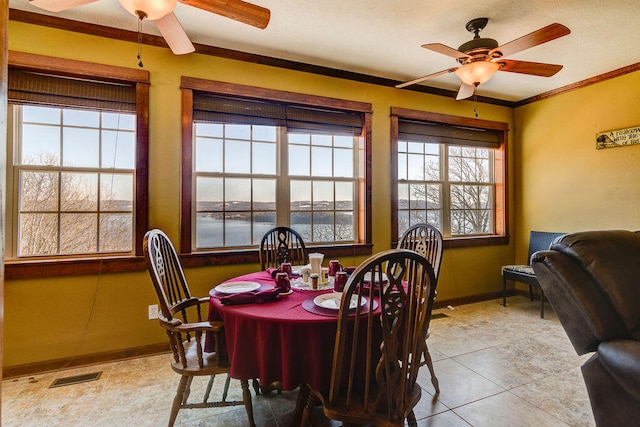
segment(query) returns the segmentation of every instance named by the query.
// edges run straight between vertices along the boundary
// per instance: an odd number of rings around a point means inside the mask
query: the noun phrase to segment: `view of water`
[[[251,241],[251,224],[247,221],[231,220],[227,220],[226,224],[220,219],[214,218],[207,216],[199,216],[197,222],[196,246],[198,249],[224,247],[259,245],[261,240],[265,233],[276,225],[272,222],[253,222],[253,241]],[[291,227],[300,234],[305,242],[326,242],[339,240],[344,241],[353,240],[353,226],[341,227],[343,238],[334,238],[333,231],[333,225],[327,224],[315,224],[315,230],[316,236],[312,240],[312,229],[311,224],[293,224]],[[222,240],[226,226],[226,242]]]

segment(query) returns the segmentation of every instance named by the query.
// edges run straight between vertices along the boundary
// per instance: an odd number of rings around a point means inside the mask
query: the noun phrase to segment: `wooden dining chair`
[[[294,230],[288,227],[281,226],[273,228],[265,233],[261,241],[259,254],[260,258],[261,268],[263,271],[271,267],[278,267],[284,262],[288,262],[294,265],[306,265],[308,261],[307,253],[304,241],[301,235]],[[259,390],[264,394],[268,394],[274,390],[281,394],[281,386],[279,382],[273,382],[275,383],[259,385]],[[254,380],[254,388],[258,389],[258,381]]]
[[[443,240],[442,235],[437,228],[429,224],[421,223],[413,226],[406,230],[397,245],[397,249],[407,249],[415,251],[421,254],[431,263],[437,281],[442,259],[443,247]]]
[[[397,246],[398,249],[408,249],[416,251],[426,258],[431,263],[435,277],[434,288],[437,287],[437,283],[442,259],[443,245],[443,239],[439,229],[429,224],[424,223],[414,225],[405,231]],[[423,354],[424,360],[423,365],[426,364],[430,372],[432,385],[437,393],[439,393],[439,383],[434,370],[432,360],[428,348],[426,341]],[[426,340],[430,335],[430,331],[427,331]],[[433,295],[438,295],[436,291]]]
[[[181,376],[173,402],[168,425],[173,426],[179,410],[186,409],[244,405],[250,426],[255,426],[253,418],[251,395],[246,380],[241,380],[243,395],[243,401],[226,401],[229,384],[229,365],[227,357],[220,350],[220,343],[225,339],[223,323],[219,321],[203,321],[203,310],[200,305],[208,304],[209,297],[198,298],[191,295],[177,254],[169,238],[161,230],[153,229],[145,234],[143,245],[146,262],[159,302],[158,320],[161,326],[166,330],[172,353],[171,368]],[[194,376],[210,376],[209,382],[202,402],[187,403],[191,384]],[[222,399],[214,402],[208,402],[214,378],[219,374],[227,374]],[[205,337],[203,333],[213,333],[215,337],[215,351],[211,353],[204,352],[204,341]],[[189,320],[187,316],[195,316],[195,322]],[[205,306],[204,317],[209,313]]]
[[[331,377],[329,390],[312,390],[308,387],[304,388],[309,394],[302,418],[302,425],[307,425],[314,402],[318,400],[322,403],[324,414],[331,419],[342,421],[343,425],[373,425],[381,427],[402,427],[406,419],[410,426],[417,426],[413,409],[421,398],[421,387],[416,382],[434,301],[435,279],[431,264],[417,252],[401,249],[392,249],[372,256],[358,267],[350,277],[343,291],[339,313]],[[375,294],[379,294],[380,312],[365,309]],[[384,284],[372,286],[372,282]]]
[[[306,248],[303,239],[299,233],[288,227],[276,227],[266,232],[262,239],[260,246],[260,257],[261,269],[265,270],[270,267],[278,267],[284,262],[288,262],[294,265],[305,265],[308,261]]]

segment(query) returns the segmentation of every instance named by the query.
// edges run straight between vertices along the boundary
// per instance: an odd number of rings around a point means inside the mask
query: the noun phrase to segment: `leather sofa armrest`
[[[640,342],[629,340],[614,340],[612,341],[604,342],[599,345],[597,352],[603,365],[621,386],[626,391],[640,403]]]
[[[581,265],[566,255],[555,250],[536,252],[532,257],[532,265],[539,283],[545,295],[551,304],[577,353],[581,354],[596,351],[601,342],[629,336],[623,322],[593,279]]]

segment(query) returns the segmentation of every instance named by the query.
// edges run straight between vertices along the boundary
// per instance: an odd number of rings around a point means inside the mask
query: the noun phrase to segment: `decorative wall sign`
[[[617,130],[613,130],[596,134],[596,149],[601,149],[640,144],[640,126],[635,127]]]

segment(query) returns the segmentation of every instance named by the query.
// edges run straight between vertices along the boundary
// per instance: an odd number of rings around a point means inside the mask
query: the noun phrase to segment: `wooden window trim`
[[[182,191],[180,254],[185,266],[198,266],[216,264],[252,263],[259,262],[258,249],[244,250],[219,250],[207,252],[192,252],[192,212],[193,196],[192,192],[193,136],[193,90],[207,92],[216,95],[225,95],[277,102],[293,103],[305,106],[332,108],[363,113],[365,148],[366,152],[364,177],[359,184],[360,203],[359,228],[359,238],[363,243],[343,245],[309,245],[315,250],[323,251],[327,257],[368,255],[372,254],[371,229],[371,119],[372,109],[371,104],[367,103],[249,86],[217,81],[213,81],[183,76],[181,81],[182,99]]]
[[[83,258],[64,256],[44,259],[14,260],[5,260],[5,276],[6,280],[40,277],[93,274],[142,270],[146,268],[143,256],[142,241],[148,227],[148,158],[149,136],[149,75],[148,71],[67,59],[14,51],[8,51],[8,66],[31,71],[37,71],[66,76],[97,79],[114,82],[125,82],[136,86],[136,177],[135,250],[135,256],[109,256],[99,255]]]
[[[445,239],[443,244],[444,248],[452,248],[508,244],[508,163],[507,159],[508,147],[508,123],[479,119],[454,116],[438,113],[407,109],[398,107],[391,107],[390,117],[391,121],[390,155],[391,163],[391,233],[392,238],[391,247],[396,247],[398,230],[398,156],[397,158],[399,120],[410,119],[452,125],[494,130],[500,133],[500,147],[494,150],[494,169],[495,189],[494,212],[495,234],[486,236],[454,237]]]

